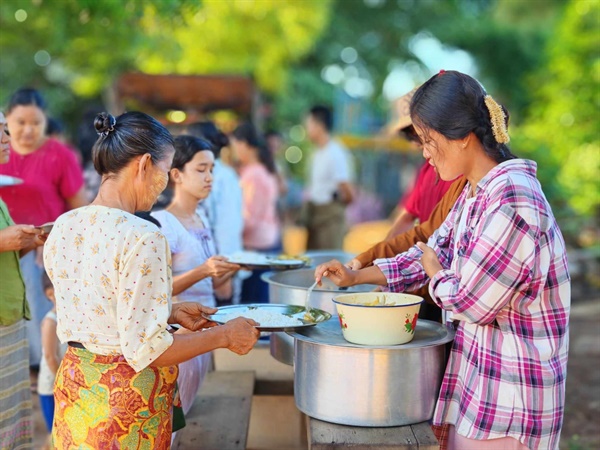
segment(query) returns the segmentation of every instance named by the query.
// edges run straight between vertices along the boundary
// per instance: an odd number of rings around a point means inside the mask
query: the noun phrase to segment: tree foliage
[[[149,2],[133,0],[11,0],[0,2],[0,102],[4,102],[13,90],[26,85],[43,88],[55,112],[68,113],[80,96],[96,96],[121,71],[135,68],[137,56],[141,48],[152,47],[157,43],[140,32],[139,23]],[[184,7],[198,3],[192,0],[155,0],[156,7],[165,18],[165,23],[176,23],[179,17],[178,12]]]
[[[290,63],[308,51],[328,21],[329,1],[287,2],[264,0],[259,2],[235,1],[207,1],[202,4],[191,0],[59,0],[15,0],[0,3],[0,44],[3,52],[0,73],[2,98],[24,82],[35,85],[51,84],[84,96],[97,95],[120,72],[133,69],[154,73],[242,73],[254,76],[262,89],[268,92],[277,92],[283,85]],[[47,52],[51,59],[49,64],[36,64],[35,55],[41,51]]]
[[[264,92],[275,94],[280,92],[285,83],[289,68],[292,63],[311,49],[315,41],[329,21],[329,0],[319,1],[283,2],[276,0],[263,0],[259,2],[235,1],[206,1],[200,9],[184,8],[181,22],[171,30],[159,48],[145,48],[139,56],[138,68],[149,73],[205,74],[210,73],[242,73],[252,75]],[[165,34],[163,21],[158,11],[148,7],[142,22],[143,28],[149,36],[157,38]]]
[[[538,160],[540,178],[553,203],[566,214],[570,211],[586,216],[598,214],[600,205],[600,1],[574,1],[569,3],[547,47],[548,62],[545,66],[528,77],[528,85],[531,90],[533,99],[528,116],[516,133],[515,148]]]

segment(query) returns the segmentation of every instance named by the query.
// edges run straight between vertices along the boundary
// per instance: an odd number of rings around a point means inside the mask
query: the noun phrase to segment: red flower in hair
[[[440,76],[446,72],[446,71],[442,69],[443,70],[440,70],[438,75]]]

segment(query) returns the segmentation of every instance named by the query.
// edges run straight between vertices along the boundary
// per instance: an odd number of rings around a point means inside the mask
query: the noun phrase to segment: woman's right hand
[[[239,355],[245,355],[254,347],[260,335],[260,331],[256,328],[259,324],[253,320],[242,317],[239,317],[224,324],[221,328],[225,331],[226,341],[226,348]]]
[[[221,277],[237,271],[241,268],[239,265],[228,262],[227,258],[220,256],[213,256],[207,260],[203,265],[206,271],[208,276],[216,278],[220,278]]]
[[[356,272],[347,267],[337,260],[332,260],[317,267],[315,271],[315,279],[320,287],[323,276],[328,278],[339,287],[346,287],[356,285],[355,278]]]

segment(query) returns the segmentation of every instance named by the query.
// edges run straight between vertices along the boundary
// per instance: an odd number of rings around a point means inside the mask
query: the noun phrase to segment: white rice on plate
[[[259,323],[261,327],[267,327],[271,328],[282,327],[291,327],[303,325],[303,323],[300,319],[288,316],[278,312],[274,312],[262,309],[246,310],[248,311],[231,313],[223,316],[222,319],[223,322],[228,322],[239,317],[243,317],[254,320]]]

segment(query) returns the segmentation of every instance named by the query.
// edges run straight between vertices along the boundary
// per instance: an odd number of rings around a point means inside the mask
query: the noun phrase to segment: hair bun
[[[112,131],[113,131],[116,124],[116,119],[111,114],[104,112],[98,114],[94,120],[94,125],[96,132],[100,135],[106,136]]]

